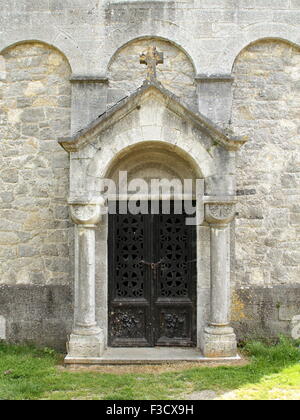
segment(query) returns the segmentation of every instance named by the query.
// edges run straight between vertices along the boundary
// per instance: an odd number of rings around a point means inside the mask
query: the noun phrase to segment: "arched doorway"
[[[114,211],[108,216],[108,345],[114,347],[145,347],[164,346],[195,347],[197,343],[197,235],[196,224],[188,224],[188,218],[196,216],[196,201],[195,184],[198,175],[190,162],[165,144],[149,142],[135,147],[131,150],[123,153],[109,171],[109,176],[118,186],[116,201],[111,207]],[[119,173],[126,174],[129,186],[141,179],[147,187],[147,198],[140,192],[133,197],[129,194],[128,201],[124,202],[121,192],[124,188],[119,178]],[[153,191],[153,180],[159,182],[162,187],[159,191]],[[133,213],[129,210],[134,198],[139,206]],[[190,190],[184,191],[184,180],[190,180]],[[170,188],[167,192],[165,187],[169,184]]]

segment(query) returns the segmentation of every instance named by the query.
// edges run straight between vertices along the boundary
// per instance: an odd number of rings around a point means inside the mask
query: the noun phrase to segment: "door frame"
[[[197,240],[197,348],[202,349],[204,344],[204,331],[209,321],[211,300],[211,269],[210,260],[211,256],[210,252],[211,244],[210,229],[209,225],[200,220],[197,224],[196,228]],[[108,215],[104,215],[102,222],[97,226],[96,231],[95,252],[97,257],[95,259],[95,284],[96,320],[99,326],[104,331],[104,344],[105,348],[109,348],[108,341],[108,296],[109,280],[108,241]],[[197,210],[200,215],[203,210],[201,200],[198,200],[194,195],[191,199],[196,200]],[[75,248],[76,254],[79,253],[77,244]],[[118,199],[119,195],[113,198]],[[161,195],[159,199],[164,199]],[[166,199],[171,199],[168,195]],[[183,197],[175,197],[179,199]]]
[[[112,216],[108,216],[107,221],[107,227],[108,239],[107,243],[108,273],[107,313],[108,321],[108,346],[114,347],[197,347],[198,303],[197,284],[198,251],[197,240],[197,227],[191,228],[189,240],[193,241],[193,246],[190,247],[188,258],[192,260],[188,263],[194,263],[188,274],[189,279],[192,283],[189,289],[189,297],[181,299],[174,297],[172,303],[162,296],[157,295],[158,280],[160,275],[157,271],[158,278],[155,279],[154,271],[146,267],[145,270],[145,284],[148,284],[149,289],[144,298],[133,298],[130,303],[130,296],[127,301],[122,306],[120,298],[120,307],[128,308],[129,312],[131,308],[138,307],[144,307],[145,339],[138,338],[130,340],[126,338],[121,338],[113,340],[111,333],[112,323],[111,316],[111,312],[118,309],[118,300],[114,305],[113,301],[115,284],[114,278],[115,246],[116,224],[110,222]],[[179,313],[187,309],[188,315],[190,339],[186,340],[173,339],[167,340],[162,340],[159,336],[158,332],[161,324],[159,307],[162,312],[167,309],[168,307]],[[145,216],[149,220],[144,220],[144,236],[150,238],[145,245],[145,251],[149,259],[153,260],[159,258],[159,253],[156,252],[154,245],[155,237],[159,234],[159,230],[153,224],[153,216],[158,218],[163,214],[161,213],[154,215],[149,214]],[[183,197],[168,197],[172,203],[179,200],[183,201]],[[171,204],[170,211],[170,215],[173,215],[172,207],[175,204]],[[159,209],[163,200],[159,198]],[[197,205],[197,200],[193,200],[193,206]],[[116,203],[123,201],[120,197],[119,200],[114,200]],[[128,319],[128,328],[130,328],[130,320]],[[116,210],[120,207],[116,204]],[[148,326],[146,321],[148,317]],[[148,199],[149,205],[150,210],[150,202]]]

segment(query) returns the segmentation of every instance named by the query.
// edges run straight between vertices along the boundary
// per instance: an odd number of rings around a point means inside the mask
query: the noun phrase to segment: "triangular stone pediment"
[[[143,85],[132,94],[124,98],[93,121],[85,128],[81,130],[73,136],[59,139],[59,142],[64,149],[69,152],[76,152],[93,142],[96,137],[102,132],[108,129],[136,110],[140,110],[143,105],[151,102],[151,108],[164,108],[174,114],[185,122],[205,133],[212,138],[214,142],[228,150],[238,150],[247,140],[247,138],[239,138],[231,135],[225,130],[218,127],[210,120],[200,113],[197,113],[192,110],[177,97],[162,86],[159,82],[149,81],[145,81]]]

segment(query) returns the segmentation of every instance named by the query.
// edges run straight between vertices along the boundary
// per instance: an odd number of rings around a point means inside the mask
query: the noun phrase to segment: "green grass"
[[[56,399],[60,400],[81,399],[129,400],[166,399],[181,399],[190,393],[206,390],[216,391],[221,398],[232,399],[300,399],[300,353],[298,343],[282,338],[278,344],[273,346],[257,342],[253,342],[246,345],[243,351],[250,359],[250,363],[245,366],[213,367],[199,367],[162,373],[135,373],[121,374],[102,373],[94,371],[82,371],[72,372],[58,367],[62,357],[48,349],[40,350],[30,347],[23,347],[0,344],[0,399],[21,400]]]

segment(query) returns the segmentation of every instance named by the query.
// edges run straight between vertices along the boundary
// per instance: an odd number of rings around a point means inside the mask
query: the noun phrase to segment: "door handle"
[[[142,260],[140,261],[142,264],[150,266],[152,270],[154,270],[158,268],[164,261],[164,257],[163,259],[156,263],[153,263]]]

